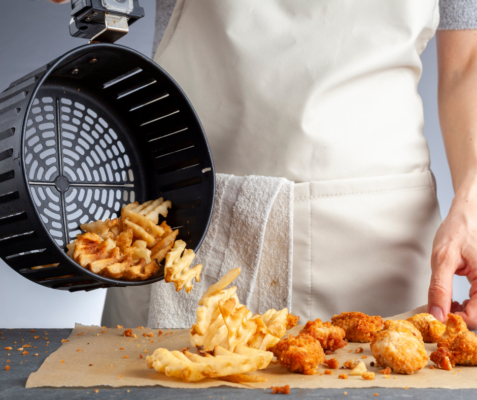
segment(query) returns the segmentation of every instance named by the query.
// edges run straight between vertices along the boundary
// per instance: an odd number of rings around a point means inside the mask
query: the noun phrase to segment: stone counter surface
[[[94,388],[70,388],[66,389],[56,388],[43,388],[25,389],[25,385],[30,373],[35,372],[41,365],[48,355],[58,349],[62,339],[67,339],[72,329],[34,329],[34,333],[29,329],[0,329],[0,365],[0,399],[81,399],[90,397],[100,399],[169,399],[173,400],[186,399],[190,400],[191,396],[196,400],[269,399],[284,395],[271,395],[271,390],[259,390],[237,389],[228,387],[192,390],[164,388],[159,386],[138,388],[132,387],[117,388],[97,387],[97,394]],[[460,390],[428,389],[377,389],[347,389],[345,396],[343,390],[331,389],[292,389],[288,398],[311,399],[375,399],[374,394],[379,393],[378,399],[457,399],[477,399],[477,390],[464,389]],[[23,348],[29,353],[23,356],[23,351],[15,350],[23,344],[29,344],[33,347]],[[11,345],[14,350],[4,350]],[[4,369],[8,364],[9,370]],[[38,340],[33,338],[39,336]]]

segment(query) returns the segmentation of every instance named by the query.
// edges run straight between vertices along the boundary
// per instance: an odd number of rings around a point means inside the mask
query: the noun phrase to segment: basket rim
[[[62,258],[59,263],[66,263],[95,280],[108,284],[112,287],[117,286],[140,286],[154,283],[164,279],[164,274],[158,275],[152,278],[141,281],[130,281],[107,278],[89,271],[67,256],[65,249],[58,245],[46,228],[31,195],[29,182],[25,165],[24,148],[25,133],[27,130],[28,117],[39,90],[48,78],[63,61],[71,56],[84,51],[88,49],[97,48],[121,49],[129,52],[153,64],[175,87],[181,94],[195,117],[206,144],[206,148],[211,162],[212,183],[211,188],[212,194],[211,198],[210,211],[206,223],[205,229],[198,243],[193,250],[196,254],[202,244],[209,229],[214,208],[215,202],[216,181],[215,168],[209,143],[201,122],[194,108],[186,94],[175,80],[160,66],[148,57],[138,51],[122,45],[105,43],[92,43],[77,47],[64,54],[47,65],[46,70],[36,84],[29,100],[26,108],[22,125],[20,146],[21,156],[20,158],[24,182],[27,189],[28,199],[42,227],[50,239],[50,244],[56,247],[59,251]]]

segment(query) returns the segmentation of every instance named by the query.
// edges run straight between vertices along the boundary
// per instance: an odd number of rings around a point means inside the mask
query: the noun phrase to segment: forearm
[[[440,122],[457,201],[472,198],[477,199],[477,51],[473,51],[474,46],[468,46],[470,41],[477,41],[477,31],[440,31],[438,35],[439,87],[439,114]],[[459,48],[459,43],[466,47]]]

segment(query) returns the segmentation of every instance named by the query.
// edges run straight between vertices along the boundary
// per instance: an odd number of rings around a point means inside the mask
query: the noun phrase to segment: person
[[[402,0],[398,2],[371,0],[325,0],[321,1],[257,0],[158,0],[158,19],[164,21],[168,9],[174,9],[154,58],[182,87],[194,106],[205,129],[218,172],[240,175],[282,176],[295,182],[293,296],[292,311],[305,319],[326,318],[342,311],[359,310],[370,314],[393,315],[428,302],[429,312],[443,322],[450,311],[462,316],[471,329],[477,329],[477,143],[474,93],[477,88],[477,0]],[[427,145],[422,133],[423,111],[417,88],[422,68],[419,56],[437,30],[439,75],[439,114],[455,195],[448,216],[441,223]],[[117,323],[134,325],[135,318],[146,319],[149,287],[109,289],[103,319],[109,327]],[[466,276],[471,283],[469,299],[460,304],[452,302],[452,282],[454,274]],[[164,23],[155,29],[160,35]]]

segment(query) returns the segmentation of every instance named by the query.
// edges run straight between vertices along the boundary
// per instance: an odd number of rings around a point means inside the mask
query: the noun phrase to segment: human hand
[[[448,215],[439,228],[434,239],[431,262],[432,274],[428,296],[428,311],[437,319],[443,322],[447,319],[447,313],[452,312],[461,316],[467,324],[469,329],[477,329],[477,193],[477,189],[472,188],[456,194]],[[454,274],[461,276],[466,276],[471,284],[471,288],[469,292],[469,298],[461,304],[452,301],[452,284]]]

